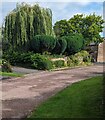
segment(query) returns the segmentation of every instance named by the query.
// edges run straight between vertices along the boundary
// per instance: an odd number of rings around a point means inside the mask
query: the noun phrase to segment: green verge
[[[22,77],[23,75],[24,74],[16,73],[10,73],[4,72],[0,72],[0,75],[4,76],[13,77]]]
[[[102,102],[103,87],[102,85],[103,77],[99,76],[98,77],[94,77],[86,80],[75,83],[61,91],[62,92],[57,93],[57,94],[46,101],[44,102],[34,110],[30,116],[28,116],[28,120],[30,120],[33,118],[101,118],[103,113]]]

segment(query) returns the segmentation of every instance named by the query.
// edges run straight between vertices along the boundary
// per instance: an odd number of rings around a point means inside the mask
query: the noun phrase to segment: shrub
[[[81,63],[75,55],[71,55],[70,58],[71,59],[74,66],[77,66]]]
[[[32,64],[31,57],[31,55],[35,54],[32,52],[28,52],[26,53],[22,53],[21,56],[21,63],[23,63],[28,64],[26,63],[30,64],[28,63]]]
[[[81,34],[73,34],[75,35],[67,36],[63,36],[63,40],[64,38],[67,42],[67,49],[66,50],[68,55],[72,55],[80,51],[83,47],[83,38]]]
[[[89,53],[87,51],[83,50],[75,54],[75,56],[80,56],[84,57],[89,56]]]
[[[7,52],[2,54],[4,55],[2,56],[4,60],[5,59],[8,60],[10,63],[11,64],[13,65],[19,62],[20,62],[20,54],[17,52]]]
[[[12,72],[12,69],[10,63],[3,59],[2,62],[1,69],[2,67],[2,72]]]
[[[57,39],[56,44],[52,52],[52,54],[60,54],[60,44],[58,40]]]
[[[2,65],[2,59],[0,59],[0,65]]]
[[[23,64],[27,64],[27,63],[31,64],[32,63],[31,60],[31,55],[34,53],[30,52],[25,53],[15,52],[10,52],[6,53],[3,53],[3,58],[9,61],[12,65]]]
[[[42,55],[38,54],[35,54],[31,56],[32,63],[33,61],[32,67],[40,70],[49,70],[53,68],[53,65],[51,61],[47,58]]]
[[[91,62],[91,58],[88,52],[86,51],[83,51],[79,52],[74,55],[72,55],[68,58],[67,63],[68,66],[76,66],[81,65],[90,64]]]
[[[67,62],[67,66],[71,67],[74,66],[75,66],[72,60],[72,58],[71,60],[68,56]]]
[[[4,58],[9,61],[12,65],[18,65],[28,67],[32,67],[38,69],[47,70],[52,69],[52,65],[53,67],[52,62],[48,59],[49,58],[43,55],[38,54],[34,54],[33,52],[24,53],[16,52],[12,52],[14,53],[4,54],[3,57]]]
[[[88,52],[83,50],[84,51],[79,52],[75,54],[75,57],[77,57],[78,61],[82,62],[86,62],[85,63],[87,62],[90,63],[92,59]]]
[[[67,43],[65,39],[63,38],[59,38],[56,43],[56,45],[54,49],[54,53],[59,54],[63,54],[65,51],[67,47]]]
[[[11,44],[10,43],[5,41],[6,40],[2,40],[2,50],[5,51],[12,49],[11,48]]]
[[[83,62],[85,62],[90,63],[92,60],[93,59],[89,56],[87,56],[83,58]]]
[[[67,47],[67,43],[65,39],[61,38],[58,40],[60,44],[60,50],[61,52],[59,53],[63,54],[65,51]]]
[[[63,60],[56,60],[58,61],[53,61],[53,65],[57,68],[57,67],[60,68],[65,66],[65,61]]]
[[[32,49],[37,53],[42,53],[46,51],[51,52],[54,48],[56,44],[56,39],[54,37],[46,35],[37,35],[32,39],[31,43]]]
[[[40,35],[36,35],[36,37],[35,35],[31,41],[31,46],[33,51],[34,50],[36,52],[40,53],[41,51],[40,50],[40,46],[41,42],[40,44],[41,40],[41,36]]]
[[[42,52],[47,51],[51,52],[54,48],[56,44],[56,39],[55,38],[51,36],[47,36],[43,35],[41,41],[41,46]]]

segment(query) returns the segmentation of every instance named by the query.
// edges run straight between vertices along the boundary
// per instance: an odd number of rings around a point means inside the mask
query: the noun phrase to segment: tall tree
[[[85,39],[87,44],[91,44],[89,43],[93,42],[97,44],[103,41],[101,40],[104,39],[100,36],[100,32],[104,31],[103,30],[103,25],[104,21],[101,16],[98,16],[94,14],[91,15],[91,14],[87,16],[83,19],[83,30],[81,32],[83,35]]]
[[[52,13],[50,9],[41,8],[38,4],[31,6],[25,3],[21,3],[23,4],[17,4],[16,9],[15,9],[8,15],[7,15],[5,19],[4,32],[3,37],[5,38],[2,40],[6,41],[12,45],[14,49],[17,48],[29,49],[30,43],[31,45],[31,40],[33,37],[34,36],[40,34],[49,35],[53,35],[52,24]]]
[[[101,33],[103,29],[103,25],[104,21],[101,16],[98,16],[94,14],[91,14],[86,16],[82,15],[84,14],[78,15],[79,14],[75,15],[70,19],[68,21],[66,20],[61,20],[55,23],[54,27],[54,31],[57,37],[59,37],[75,33],[79,33],[82,34],[85,40],[85,44],[87,45],[91,43],[92,42],[96,43],[97,44],[101,42],[102,42],[102,37],[100,35],[100,31]]]
[[[83,22],[83,18],[84,20],[83,15],[84,14],[79,15],[78,13],[77,15],[75,15],[70,19],[68,20],[69,26],[69,33],[81,33],[84,28],[82,27],[84,27]]]
[[[57,22],[56,22],[54,26],[54,31],[56,36],[59,37],[63,36],[68,35],[69,31],[69,27],[70,27],[67,20],[61,20]]]

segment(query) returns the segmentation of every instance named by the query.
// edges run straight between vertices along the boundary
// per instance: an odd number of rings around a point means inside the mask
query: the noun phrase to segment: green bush
[[[36,37],[35,35],[31,41],[31,46],[33,51],[34,49],[34,53],[35,52],[38,53],[36,52],[40,53],[41,52],[40,48],[41,40],[41,36],[40,35],[36,35]]]
[[[65,66],[65,61],[63,60],[56,60],[58,61],[53,61],[53,64],[55,68],[60,68]]]
[[[32,53],[34,52],[23,53],[17,52],[12,52],[14,53],[4,54],[3,57],[4,58],[9,61],[12,65],[16,65],[28,67],[32,67],[38,69],[47,70],[52,69],[52,65],[53,67],[52,62],[48,59],[49,58],[44,55],[36,54]]]
[[[11,45],[10,43],[5,41],[6,40],[2,40],[2,50],[5,51],[10,50],[12,46]]]
[[[65,39],[63,38],[59,38],[56,43],[56,45],[54,49],[54,52],[53,53],[59,54],[63,54],[65,51],[67,47],[67,43]]]
[[[1,69],[2,67],[2,72],[12,72],[12,70],[11,66],[9,62],[3,59],[2,62]]]
[[[52,52],[52,54],[60,54],[60,44],[58,40],[57,39],[56,44]]]
[[[28,52],[26,53],[22,53],[21,56],[21,63],[23,63],[28,64],[26,63],[30,64],[28,63],[32,64],[31,57],[31,55],[35,54],[32,52]]]
[[[75,66],[78,66],[80,62],[79,62],[78,58],[72,55],[70,58]]]
[[[75,66],[75,65],[72,60],[72,59],[68,57],[67,61],[67,65],[68,67],[72,67]]]
[[[92,60],[93,59],[89,56],[87,56],[83,58],[83,62],[85,62],[90,63]]]
[[[89,63],[90,63],[92,59],[88,52],[83,50],[83,51],[77,53],[76,52],[75,57],[79,60],[77,61],[84,62],[86,63],[86,62]]]
[[[90,55],[89,54],[87,51],[83,50],[79,52],[74,55],[78,57],[79,56],[85,57]]]
[[[20,52],[9,52],[7,53],[3,53],[3,58],[9,61],[12,65],[25,64],[29,63],[29,64],[33,63],[31,61],[31,55],[33,55],[33,52],[22,53]]]
[[[62,55],[65,51],[67,47],[67,41],[65,39],[61,38],[58,40],[60,44],[60,49]]]
[[[0,59],[0,65],[2,65],[2,59]]]
[[[54,37],[46,35],[37,35],[32,39],[31,43],[32,49],[37,53],[42,53],[46,51],[48,52],[52,52],[52,51],[54,48],[56,44],[56,39]]]
[[[2,56],[4,60],[5,59],[7,60],[11,63],[9,64],[15,65],[15,64],[20,62],[20,54],[17,52],[7,52],[2,54],[4,55]]]
[[[92,63],[91,62],[91,58],[88,52],[86,51],[81,51],[79,52],[74,55],[72,55],[68,58],[67,63],[68,66],[73,66],[84,65]]]
[[[67,47],[66,51],[68,55],[72,55],[80,51],[83,47],[83,40],[84,42],[82,35],[80,34],[73,34],[75,35],[67,36],[63,36],[63,40],[64,38],[67,42]]]
[[[41,70],[49,70],[53,68],[53,64],[52,63],[49,59],[42,55],[38,54],[35,54],[31,56],[31,59],[33,63],[32,66],[33,68]]]

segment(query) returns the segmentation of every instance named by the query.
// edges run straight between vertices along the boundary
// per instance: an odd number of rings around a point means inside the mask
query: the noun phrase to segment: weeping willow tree
[[[3,40],[5,42],[9,43],[12,47],[12,49],[22,48],[23,49],[29,49],[31,40],[33,37],[34,36],[39,34],[42,35],[53,35],[52,24],[52,11],[49,9],[42,8],[37,4],[31,6],[25,3],[21,3],[23,4],[17,4],[16,9],[15,9],[10,13],[6,16],[4,25]]]

